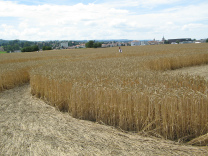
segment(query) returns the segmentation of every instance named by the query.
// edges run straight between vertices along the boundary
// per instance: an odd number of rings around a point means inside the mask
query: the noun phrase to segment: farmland
[[[31,90],[32,95],[42,99],[51,105],[64,112],[68,112],[73,117],[80,119],[88,120],[116,127],[125,131],[138,132],[161,138],[182,142],[192,145],[207,145],[208,141],[207,132],[208,134],[208,85],[207,80],[202,77],[176,73],[173,72],[180,68],[208,64],[208,44],[191,44],[189,45],[166,45],[150,46],[128,47],[122,47],[123,53],[118,53],[118,48],[90,49],[85,49],[50,51],[37,53],[11,54],[2,54],[0,58],[0,92],[25,83],[30,82]]]
[[[71,117],[68,113],[61,112],[46,103],[40,99],[32,97],[30,93],[30,86],[26,84],[0,93],[0,106],[1,104],[0,113],[0,147],[1,155],[39,155],[43,156],[48,155],[52,156],[63,155],[77,156],[78,155],[100,155],[98,156],[114,155],[184,155],[188,156],[193,155],[207,155],[208,151],[207,147],[202,147],[187,145],[146,135],[122,131],[107,125],[95,122],[91,122],[87,120],[82,120]]]

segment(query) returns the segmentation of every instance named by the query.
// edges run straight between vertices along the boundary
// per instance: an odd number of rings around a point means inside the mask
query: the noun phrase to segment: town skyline
[[[37,49],[44,50],[68,49],[84,48],[88,48],[90,47],[85,45],[89,43],[89,42],[93,43],[93,48],[97,48],[99,47],[103,48],[121,46],[141,46],[150,45],[171,44],[180,44],[201,43],[208,43],[208,38],[206,39],[202,39],[198,40],[189,38],[168,39],[166,40],[163,36],[162,40],[154,40],[156,39],[150,40],[129,40],[125,39],[117,40],[94,40],[89,41],[85,40],[62,40],[36,41],[16,40],[4,40],[0,39],[0,52],[5,52],[3,51],[10,52],[24,52],[28,50]]]

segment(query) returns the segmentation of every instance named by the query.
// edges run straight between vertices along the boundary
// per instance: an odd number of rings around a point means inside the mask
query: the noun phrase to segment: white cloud
[[[189,23],[191,24],[187,24],[185,25],[180,29],[184,30],[191,31],[199,29],[207,29],[208,27],[208,23],[207,25],[201,24]]]
[[[115,7],[115,8],[126,7],[137,7],[152,8],[157,6],[166,4],[170,4],[181,1],[182,0],[117,0],[111,1],[113,0],[107,0],[107,1],[102,4],[104,4],[108,6]]]
[[[164,0],[135,1],[131,0],[121,0],[123,1],[98,4],[91,3],[87,5],[80,3],[73,5],[51,5],[47,4],[41,5],[29,5],[18,4],[17,2],[5,1],[0,1],[0,19],[10,17],[16,18],[16,20],[1,24],[0,29],[0,38],[7,39],[12,39],[43,40],[68,39],[66,40],[75,39],[108,39],[117,38],[140,39],[151,39],[155,37],[159,39],[166,34],[172,38],[176,37],[187,32],[187,37],[193,37],[190,31],[195,31],[197,28],[198,36],[195,37],[204,37],[204,32],[200,32],[198,29],[202,28],[204,31],[208,23],[204,24],[200,22],[207,22],[208,10],[207,12],[208,3],[199,4],[194,6],[192,5],[183,7],[181,6],[148,13],[136,12],[126,8],[127,6],[150,7],[162,4],[171,4],[176,2],[179,0],[172,0],[168,1]]]

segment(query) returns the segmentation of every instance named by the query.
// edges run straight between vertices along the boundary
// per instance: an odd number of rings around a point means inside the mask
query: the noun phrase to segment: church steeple
[[[163,36],[162,41],[165,41],[164,34]]]

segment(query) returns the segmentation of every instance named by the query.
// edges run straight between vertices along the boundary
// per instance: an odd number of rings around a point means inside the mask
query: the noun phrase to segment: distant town
[[[0,52],[5,52],[9,53],[18,52],[22,52],[27,51],[27,47],[36,47],[37,51],[48,50],[68,49],[86,48],[88,46],[86,46],[89,41],[85,40],[75,41],[66,40],[62,41],[58,40],[52,41],[35,41],[15,40],[4,40],[0,39]],[[99,43],[99,46],[96,46],[96,48],[103,48],[121,46],[140,46],[151,45],[170,44],[181,44],[200,43],[208,43],[208,38],[206,39],[202,39],[198,40],[189,38],[167,39],[163,36],[161,40],[155,40],[157,39],[149,40],[129,40],[125,39],[119,40],[96,40],[92,41],[95,43]]]

